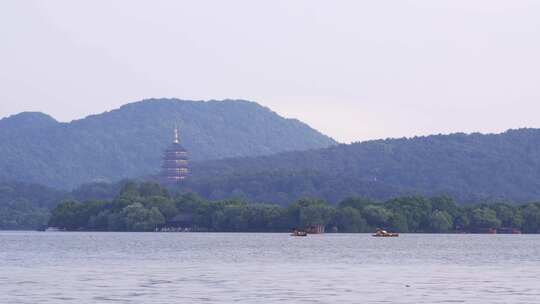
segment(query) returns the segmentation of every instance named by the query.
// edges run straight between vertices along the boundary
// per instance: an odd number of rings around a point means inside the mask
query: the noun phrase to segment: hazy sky
[[[494,0],[352,1],[230,1],[44,1],[4,0],[0,3],[0,118],[22,111],[43,111],[63,122],[115,108],[125,103],[151,97],[173,97],[198,100],[236,98],[254,100],[285,116],[298,118],[338,140],[345,142],[387,137],[395,137],[464,131],[498,132],[508,128],[540,127],[540,1]]]

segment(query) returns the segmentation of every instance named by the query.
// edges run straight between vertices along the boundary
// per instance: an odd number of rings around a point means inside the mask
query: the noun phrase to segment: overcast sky
[[[5,0],[0,2],[0,118],[24,111],[43,111],[63,122],[116,108],[125,103],[152,97],[173,97],[196,100],[238,98],[256,101],[287,117],[297,118],[342,142],[380,138],[409,136],[462,131],[499,132],[509,128],[540,127],[540,1],[494,0],[402,1],[252,1],[94,1],[43,1]]]

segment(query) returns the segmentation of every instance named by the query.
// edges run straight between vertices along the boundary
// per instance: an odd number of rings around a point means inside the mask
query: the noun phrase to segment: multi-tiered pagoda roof
[[[186,179],[189,173],[188,166],[188,159],[187,150],[181,145],[179,139],[178,130],[179,129],[175,128],[175,134],[173,143],[166,149],[163,156],[162,163],[161,179],[166,183],[178,183]]]

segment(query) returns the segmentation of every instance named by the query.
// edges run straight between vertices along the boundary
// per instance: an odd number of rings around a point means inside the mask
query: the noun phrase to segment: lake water
[[[365,234],[326,234],[297,238],[284,234],[164,233],[74,233],[52,232],[0,232],[0,303],[267,303],[540,303],[540,235],[435,235],[405,234],[397,238],[375,238]]]

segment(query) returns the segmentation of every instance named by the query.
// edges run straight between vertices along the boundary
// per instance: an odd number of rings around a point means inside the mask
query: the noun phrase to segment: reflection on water
[[[0,232],[0,303],[234,303],[400,303],[540,303],[540,235],[403,235],[398,238],[373,238],[365,234],[330,234],[296,238],[282,234],[137,233],[80,233]]]

